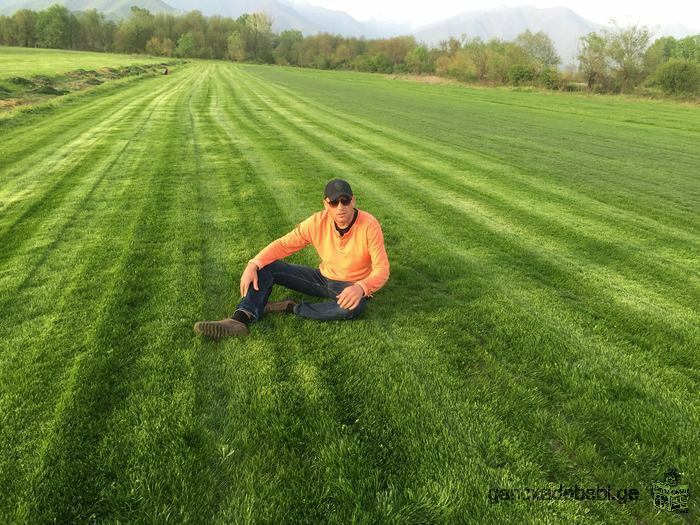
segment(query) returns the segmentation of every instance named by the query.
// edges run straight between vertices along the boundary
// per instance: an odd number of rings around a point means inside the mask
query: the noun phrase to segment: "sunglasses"
[[[330,206],[335,208],[336,207],[337,207],[339,203],[341,203],[345,206],[347,206],[351,203],[352,199],[351,197],[344,196],[337,199],[331,201],[327,201]]]

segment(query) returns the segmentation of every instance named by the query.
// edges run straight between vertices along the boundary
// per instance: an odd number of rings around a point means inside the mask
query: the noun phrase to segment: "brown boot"
[[[264,308],[265,313],[293,313],[293,307],[297,304],[295,300],[291,299],[285,299],[285,300],[274,302],[268,302]]]
[[[218,321],[201,321],[194,324],[194,331],[204,336],[215,340],[219,340],[225,337],[232,336],[245,336],[249,334],[249,330],[245,323],[230,318]]]

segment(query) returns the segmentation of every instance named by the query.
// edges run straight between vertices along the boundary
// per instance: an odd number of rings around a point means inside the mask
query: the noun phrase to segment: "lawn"
[[[89,522],[210,523],[693,523],[700,512],[700,367],[700,111],[675,103],[424,84],[364,74],[194,61],[165,76],[146,78],[36,114],[20,113],[0,123],[0,513],[3,523]],[[238,278],[247,261],[268,243],[320,208],[324,183],[335,176],[350,180],[359,206],[381,220],[392,276],[356,321],[319,323],[290,316],[264,317],[245,339],[206,342],[191,331],[195,321],[230,316],[238,300]],[[678,516],[656,509],[647,490],[673,466],[691,486],[690,513]],[[492,489],[555,488],[610,488],[621,500],[494,501],[510,493]],[[309,247],[288,260],[315,266],[317,254]],[[272,299],[290,295],[278,289]]]
[[[105,67],[115,67],[131,65],[160,63],[167,59],[134,55],[73,51],[53,49],[41,49],[0,46],[0,80],[6,78],[39,75],[55,75],[78,69],[97,69]]]

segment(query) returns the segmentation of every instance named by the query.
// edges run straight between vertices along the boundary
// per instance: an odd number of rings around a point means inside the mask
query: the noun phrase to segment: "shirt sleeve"
[[[260,269],[277,260],[282,259],[300,250],[312,242],[313,226],[313,216],[300,223],[290,232],[282,237],[277,239],[269,244],[256,255],[251,261],[257,265],[259,270]]]
[[[390,267],[384,243],[383,234],[380,224],[374,220],[368,228],[367,235],[372,268],[371,273],[365,278],[357,282],[364,290],[365,296],[369,296],[381,288],[386,283],[389,278],[390,272]]]

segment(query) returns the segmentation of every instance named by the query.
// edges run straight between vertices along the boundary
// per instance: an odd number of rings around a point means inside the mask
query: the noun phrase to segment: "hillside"
[[[11,14],[20,9],[43,10],[57,3],[65,6],[72,11],[83,11],[91,9],[95,9],[108,15],[119,17],[128,16],[131,6],[136,5],[140,7],[145,8],[154,13],[174,11],[174,8],[161,0],[117,0],[113,1],[109,0],[10,0],[6,1],[0,1],[0,14]]]
[[[533,32],[543,31],[551,38],[565,65],[576,56],[579,37],[600,29],[600,25],[585,19],[569,9],[562,7],[542,9],[531,7],[512,8],[484,11],[469,11],[436,23],[430,24],[417,29],[414,33],[418,39],[434,45],[451,37],[460,38],[464,33],[470,37],[479,37],[485,40],[496,38],[511,40],[520,33],[528,29]]]

